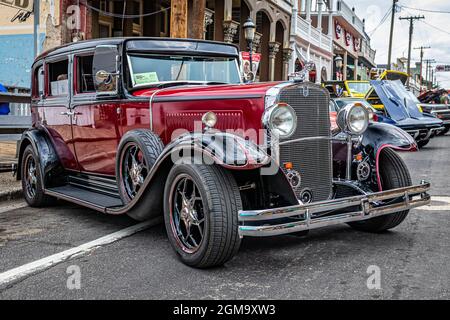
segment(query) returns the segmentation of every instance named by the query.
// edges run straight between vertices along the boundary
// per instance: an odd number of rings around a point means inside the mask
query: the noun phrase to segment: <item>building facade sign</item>
[[[31,12],[33,9],[33,1],[31,0],[0,0],[0,4],[3,5],[9,6],[17,9],[26,11]]]
[[[437,65],[436,68],[436,72],[450,72],[450,65]]]

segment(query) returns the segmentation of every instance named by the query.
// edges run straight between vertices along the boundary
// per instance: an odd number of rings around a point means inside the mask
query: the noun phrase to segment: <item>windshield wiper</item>
[[[172,81],[174,82],[169,82],[157,84],[153,87],[161,88],[165,88],[175,86],[177,86],[191,84],[190,82],[184,81],[183,82],[177,81]]]

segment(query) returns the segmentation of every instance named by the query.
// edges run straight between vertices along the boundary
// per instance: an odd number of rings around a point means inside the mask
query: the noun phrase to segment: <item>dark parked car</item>
[[[301,82],[241,83],[238,48],[224,43],[176,39],[127,38],[86,41],[67,45],[42,54],[32,65],[32,127],[23,135],[19,150],[21,164],[17,176],[21,179],[26,201],[32,206],[45,206],[60,198],[108,214],[127,214],[139,221],[163,215],[170,243],[183,262],[194,267],[208,267],[223,264],[235,255],[244,236],[270,236],[300,232],[340,223],[349,223],[354,229],[377,232],[393,228],[404,220],[410,209],[430,203],[429,182],[413,185],[407,166],[393,149],[397,148],[412,149],[416,146],[411,136],[377,123],[370,124],[367,109],[357,104],[346,105],[338,114],[340,133],[330,136],[329,93],[319,85]]]
[[[441,104],[430,104],[420,103],[421,109],[422,107],[423,112],[431,115],[443,121],[443,127],[445,127],[441,130],[437,131],[436,135],[444,135],[449,132],[450,128],[450,110],[449,105]]]
[[[429,114],[421,112],[417,99],[406,89],[400,80],[390,81],[392,80],[377,80],[371,82],[372,88],[366,96],[367,101],[378,110],[383,118],[383,122],[390,123],[404,130],[413,136],[419,147],[424,147],[436,133],[444,129],[443,121]]]

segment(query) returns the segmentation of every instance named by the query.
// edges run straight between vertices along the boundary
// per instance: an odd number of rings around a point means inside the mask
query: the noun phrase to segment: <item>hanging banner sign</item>
[[[437,65],[436,68],[436,72],[450,72],[450,65]]]
[[[26,11],[31,12],[33,11],[33,0],[0,0],[0,5],[4,5],[15,8],[17,9]]]
[[[259,53],[253,53],[252,56],[252,68],[250,68],[250,56],[249,52],[241,52],[242,64],[241,62],[242,69],[242,73],[244,77],[244,79],[254,80],[256,75],[258,71],[261,58],[261,54]]]
[[[351,35],[348,31],[345,31],[345,40],[346,46],[350,46],[352,36]]]
[[[337,39],[340,39],[342,36],[342,28],[340,24],[336,21],[335,26],[335,34]]]
[[[354,37],[353,38],[353,42],[354,50],[355,52],[359,52],[361,47],[361,39]]]

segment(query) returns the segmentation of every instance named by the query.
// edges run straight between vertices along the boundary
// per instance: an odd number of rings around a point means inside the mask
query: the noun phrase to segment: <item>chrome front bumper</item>
[[[271,236],[297,232],[307,230],[338,224],[365,220],[384,215],[402,211],[429,204],[431,200],[429,193],[430,183],[422,181],[420,185],[406,187],[368,194],[324,201],[303,205],[299,205],[263,210],[239,211],[238,218],[240,223],[239,228],[239,236]],[[331,211],[347,209],[358,206],[358,210],[350,212],[332,214]],[[294,219],[291,221],[278,224],[272,220],[288,218]],[[388,202],[402,198],[402,200],[394,203]],[[322,215],[328,212],[330,212],[326,217]]]

